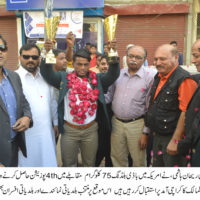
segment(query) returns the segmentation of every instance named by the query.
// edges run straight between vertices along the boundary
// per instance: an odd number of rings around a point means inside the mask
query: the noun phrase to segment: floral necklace
[[[89,78],[85,77],[82,78],[82,79],[77,76],[76,72],[68,73],[66,78],[68,79],[68,83],[67,86],[70,90],[69,91],[68,100],[69,98],[69,107],[71,108],[70,113],[73,117],[73,122],[75,122],[79,124],[84,124],[86,117],[87,119],[86,113],[87,113],[91,116],[93,116],[97,107],[96,101],[97,101],[99,93],[99,90],[96,88],[92,89],[87,87],[88,82],[92,84],[95,88],[97,85],[97,80],[96,73],[91,71],[89,71]],[[80,101],[80,103],[77,103],[77,97]]]

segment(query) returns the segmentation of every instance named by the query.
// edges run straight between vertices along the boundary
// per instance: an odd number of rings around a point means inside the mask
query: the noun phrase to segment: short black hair
[[[146,48],[144,48],[145,56],[146,59],[148,54],[148,53]]]
[[[53,49],[53,52],[56,58],[60,53],[65,53],[65,51],[60,49]]]
[[[95,44],[91,44],[90,48],[95,47],[97,50],[97,46]]]
[[[171,40],[170,45],[174,44],[178,45],[177,41],[172,41]]]
[[[102,54],[101,53],[97,53],[96,58],[101,57],[102,57]]]
[[[73,58],[73,62],[77,61],[76,60],[76,57],[80,57],[85,58],[90,62],[91,58],[90,56],[91,54],[88,49],[82,49],[78,50],[74,55]]]
[[[8,49],[6,40],[4,38],[0,33],[0,38],[3,42],[6,49],[7,50]]]
[[[39,57],[41,53],[41,52],[39,48],[36,44],[24,44],[20,49],[20,55],[22,55],[22,51],[27,51],[33,48],[36,48],[38,52]]]
[[[177,48],[172,48],[171,52],[173,56],[174,56],[178,54]]]
[[[91,43],[87,42],[86,45],[91,45]]]
[[[101,60],[104,59],[106,59],[107,64],[108,62],[108,56],[105,54],[103,54],[101,58]]]

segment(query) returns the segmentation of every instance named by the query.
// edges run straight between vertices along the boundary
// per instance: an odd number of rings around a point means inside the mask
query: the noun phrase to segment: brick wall
[[[15,16],[11,17],[12,16],[8,16],[4,17],[0,17],[0,25],[1,29],[0,34],[6,39],[8,47],[7,63],[6,66],[8,69],[15,70],[17,69],[18,59],[18,48],[17,35],[16,30],[17,32],[16,22],[16,18]]]
[[[165,15],[141,15],[123,16],[119,16],[117,26],[116,36],[118,43],[118,50],[121,61],[123,56],[125,55],[125,51],[126,45],[130,43],[134,44],[141,45],[147,49],[148,53],[148,61],[150,65],[153,64],[153,56],[155,51],[158,46],[165,43],[169,43],[170,41],[175,40],[178,42],[178,50],[183,52],[184,46],[184,40],[186,33],[185,34],[186,26],[186,14],[167,14]],[[106,33],[104,40],[107,41]],[[122,61],[121,64],[122,67]]]

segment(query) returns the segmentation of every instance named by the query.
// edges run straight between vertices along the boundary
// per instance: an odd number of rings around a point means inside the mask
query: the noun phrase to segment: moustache
[[[136,65],[139,64],[135,61],[130,61],[129,64],[133,64]]]
[[[163,68],[163,66],[161,65],[156,65],[156,68]]]
[[[35,63],[30,61],[30,62],[27,63],[27,65],[30,64],[35,65]]]

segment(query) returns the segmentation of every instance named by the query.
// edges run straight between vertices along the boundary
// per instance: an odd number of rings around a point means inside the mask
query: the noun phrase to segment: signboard
[[[65,38],[68,32],[71,31],[74,33],[76,38],[82,38],[83,30],[83,11],[53,11],[53,15],[56,16],[61,16],[61,20],[57,31],[56,38]],[[43,38],[44,36],[44,13],[39,11],[40,12],[24,12],[23,14],[25,33],[28,38]]]
[[[67,9],[92,8],[100,8],[104,7],[104,0],[54,0],[54,9]],[[44,0],[6,0],[7,11],[8,10],[37,10],[44,9]]]

